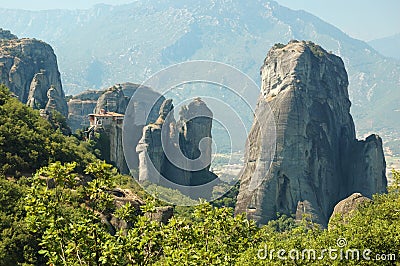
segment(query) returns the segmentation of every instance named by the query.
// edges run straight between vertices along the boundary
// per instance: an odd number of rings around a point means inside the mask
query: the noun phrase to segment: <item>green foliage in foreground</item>
[[[144,216],[131,215],[135,212],[129,204],[115,209],[112,198],[108,192],[117,179],[108,164],[100,163],[90,164],[84,171],[94,179],[85,186],[81,186],[74,171],[75,164],[65,164],[55,163],[39,171],[35,176],[25,198],[26,222],[31,232],[40,235],[39,243],[40,249],[39,254],[44,256],[53,265],[146,265],[156,263],[163,265],[169,265],[186,261],[202,261],[206,264],[223,265],[231,265],[239,255],[252,245],[252,238],[257,230],[254,222],[250,222],[242,215],[233,218],[232,209],[224,208],[215,208],[207,203],[202,204],[194,211],[194,221],[177,218],[173,218],[168,225],[162,225]],[[101,214],[111,214],[132,224],[132,228],[111,235],[106,227],[101,221]],[[153,212],[155,207],[149,204],[143,207],[143,211]],[[49,189],[47,184],[50,179],[56,183],[55,188]]]
[[[65,127],[65,122],[62,117],[58,117],[56,113],[53,114],[53,120],[50,122],[40,116],[38,111],[31,108],[23,104],[13,97],[9,90],[4,85],[0,85],[0,173],[6,174],[17,175],[31,173],[40,168],[56,161],[67,162],[77,161],[78,168],[82,169],[89,163],[95,161],[95,156],[89,152],[90,148],[88,144],[83,142],[79,142],[74,136],[69,137],[64,136],[60,130],[54,130],[54,127]]]
[[[0,176],[0,259],[0,265],[17,265],[20,263],[25,263],[31,265],[38,265],[46,263],[44,259],[37,256],[39,249],[39,240],[40,236],[33,233],[28,229],[24,220],[25,215],[23,199],[27,191],[27,187],[21,182],[17,183],[7,180]]]
[[[175,217],[166,225],[150,220],[147,216],[138,216],[136,211],[129,203],[116,209],[109,191],[120,179],[111,166],[100,162],[87,165],[85,172],[93,180],[83,187],[75,170],[76,163],[55,163],[43,168],[31,179],[17,183],[4,179],[0,181],[0,214],[2,235],[0,246],[1,265],[16,265],[21,262],[30,265],[52,264],[57,265],[393,265],[400,259],[400,172],[394,172],[395,181],[387,194],[375,195],[373,203],[361,207],[346,219],[345,224],[336,219],[331,222],[329,231],[305,220],[299,223],[284,216],[260,228],[242,215],[233,217],[233,208],[217,208],[208,203],[203,203],[196,207],[191,220]],[[101,222],[102,214],[111,214],[132,224],[131,228],[111,234],[105,224]],[[149,202],[141,211],[151,212],[155,210],[153,202]],[[378,254],[387,256],[387,261],[376,261]],[[334,249],[332,255],[325,251],[325,256],[321,257],[323,249]],[[285,250],[285,254],[280,253],[285,259],[279,259],[279,250]],[[345,242],[344,246],[338,247],[338,239]],[[48,187],[50,178],[53,182],[52,189]],[[362,255],[367,250],[367,260]],[[330,256],[338,256],[333,261]],[[315,249],[315,260],[312,256]],[[359,250],[358,258],[355,250]],[[29,186],[23,185],[29,181]]]

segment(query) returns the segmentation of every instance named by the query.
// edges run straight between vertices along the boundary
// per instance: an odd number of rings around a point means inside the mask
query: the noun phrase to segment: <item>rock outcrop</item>
[[[211,142],[212,112],[199,97],[187,105],[182,107],[180,111],[180,120],[176,122],[173,115],[173,108],[172,99],[166,99],[160,107],[159,116],[155,123],[149,124],[143,128],[143,134],[135,150],[139,153],[139,181],[150,181],[159,184],[169,186],[159,178],[162,177],[176,184],[187,186],[195,186],[204,184],[218,177],[209,171],[211,160]]]
[[[124,154],[122,138],[123,130],[121,121],[113,123],[90,125],[88,114],[98,114],[105,112],[110,115],[110,119],[113,118],[113,114],[120,115],[125,114],[129,102],[132,95],[140,88],[140,92],[141,97],[136,98],[138,102],[133,102],[132,105],[135,115],[134,119],[127,119],[136,122],[128,126],[136,128],[138,132],[142,132],[143,127],[148,123],[152,123],[156,121],[158,117],[158,111],[165,98],[150,88],[130,83],[126,83],[113,86],[105,90],[95,91],[93,90],[84,92],[71,98],[68,102],[69,111],[68,122],[71,128],[74,130],[90,127],[87,132],[90,139],[97,133],[101,134],[99,148],[102,158],[117,167],[121,173],[126,174],[130,173]],[[129,159],[131,169],[137,169],[139,163],[138,156],[135,152]],[[129,146],[135,147],[142,135],[138,134],[127,137],[129,141]],[[148,118],[144,118],[148,114]]]
[[[167,224],[173,216],[174,210],[171,206],[156,207],[154,213],[143,213],[140,208],[146,204],[146,203],[129,189],[122,189],[116,188],[109,192],[112,196],[114,200],[114,204],[117,209],[128,203],[135,209],[135,215],[143,215],[147,217],[151,220],[161,223]],[[122,230],[126,232],[126,230],[132,228],[133,224],[124,220],[120,219],[116,217],[111,213],[107,213],[103,214],[100,214],[101,220],[103,223],[107,225],[109,232],[113,235]]]
[[[120,84],[117,84],[109,88],[102,90],[89,90],[73,96],[68,102],[68,122],[73,132],[74,131],[88,127],[89,125],[88,115],[92,113],[99,113],[101,109],[105,109],[108,111],[124,114],[130,99],[139,86],[141,85],[132,83],[124,83]],[[148,94],[148,99],[158,98],[162,96],[160,94],[150,88],[146,88],[142,93]],[[137,103],[139,107],[137,108],[146,109],[150,105],[150,101],[144,101],[141,103]],[[158,109],[150,116],[153,122],[158,118]],[[142,127],[147,123],[145,121],[141,123]],[[155,107],[159,108],[160,104]],[[146,96],[141,98],[146,99]],[[164,99],[162,97],[161,103]]]
[[[0,30],[0,82],[5,84],[18,97],[21,102],[26,103],[30,106],[37,109],[44,109],[49,112],[53,110],[56,110],[66,117],[68,113],[68,110],[57,64],[57,59],[51,46],[41,41],[33,39],[19,39],[8,31]]]
[[[95,108],[94,113],[100,113],[101,109],[111,112],[121,113],[125,113],[129,100],[129,98],[124,95],[122,88],[122,86],[118,84],[108,89],[101,95],[97,101],[96,107]]]
[[[179,146],[185,158],[181,164],[186,169],[193,169],[196,171],[184,171],[184,183],[191,186],[202,185],[217,177],[208,170],[210,169],[212,150],[211,151],[212,140],[211,131],[212,127],[213,113],[200,98],[196,98],[196,99],[180,110],[180,118],[177,124],[177,129],[179,133]]]
[[[211,137],[212,119],[213,115],[211,111],[201,99],[197,98],[188,105],[183,107],[180,111],[180,119],[177,124],[179,132],[179,138],[180,146],[185,157],[193,160],[194,159],[199,158],[202,153],[204,154],[204,159],[209,162],[211,161]],[[206,168],[208,171],[210,166],[208,163]],[[203,147],[202,151],[199,149]]]
[[[345,222],[348,217],[350,216],[353,211],[357,210],[358,207],[364,204],[370,203],[373,201],[372,200],[364,196],[360,193],[353,193],[353,194],[337,203],[330,218],[329,224],[331,225],[331,223],[332,219],[338,215],[339,215],[340,221]]]
[[[147,213],[144,215],[152,220],[160,223],[167,224],[169,221],[173,216],[174,211],[173,207],[169,206],[164,206],[166,207],[156,207],[156,209],[154,213]]]
[[[122,124],[118,124],[110,127],[108,132],[106,128],[106,130],[107,136],[109,140],[109,161],[112,163],[119,169],[120,173],[125,174],[129,174],[129,170],[126,162],[125,159],[123,148],[122,139]]]
[[[385,191],[387,186],[386,171],[386,164],[384,154],[382,147],[382,139],[373,133],[364,140],[356,141],[352,146],[351,156],[342,164],[348,169],[349,177],[347,186],[353,188],[353,192],[358,191],[370,198],[376,193]]]
[[[139,181],[154,181],[154,178],[158,178],[158,173],[163,173],[167,167],[166,165],[167,161],[162,142],[162,128],[164,127],[168,130],[172,127],[174,127],[175,121],[172,112],[169,121],[166,121],[168,114],[173,111],[172,99],[167,99],[162,104],[159,111],[159,118],[153,123],[149,124],[143,128],[143,134],[136,147],[136,151],[139,156]],[[169,138],[168,134],[165,134],[167,138]],[[172,141],[168,143],[173,143]]]
[[[304,212],[312,215],[314,221],[326,226],[336,203],[354,192],[359,192],[370,198],[373,193],[386,192],[385,161],[383,155],[381,138],[373,135],[362,141],[356,140],[354,124],[350,112],[350,102],[347,89],[348,85],[347,74],[341,59],[310,42],[291,41],[288,45],[276,45],[269,52],[261,69],[262,89],[256,112],[259,120],[254,122],[248,138],[245,165],[240,177],[241,183],[235,213],[247,212],[250,218],[255,219],[260,225],[276,217],[276,213],[303,215]],[[275,155],[269,164],[267,150],[263,143],[266,133],[262,122],[272,117],[274,118],[276,127],[276,146]],[[253,190],[250,186],[252,178],[263,180],[259,186]],[[268,103],[272,111],[266,107]]]
[[[105,152],[109,155],[103,159],[107,161],[114,164],[123,174],[129,174],[129,170],[125,160],[122,141],[122,123],[114,123],[107,126],[105,125],[97,126],[93,129],[101,133],[105,133],[109,143],[108,147],[104,147],[103,152]],[[94,111],[95,114],[99,114],[103,112],[110,113],[124,114],[126,110],[129,100],[129,98],[125,96],[122,90],[122,86],[118,84],[104,91],[98,99],[95,106]]]
[[[88,117],[89,114],[93,113],[97,105],[97,101],[104,91],[88,90],[74,96],[68,101],[68,123],[72,131],[74,132],[79,129],[84,129],[90,125]]]

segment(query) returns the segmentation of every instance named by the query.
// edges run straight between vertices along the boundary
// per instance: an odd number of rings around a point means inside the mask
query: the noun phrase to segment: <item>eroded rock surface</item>
[[[133,134],[127,134],[125,140],[128,147],[135,147],[142,136],[141,132],[144,126],[157,120],[160,107],[165,98],[155,91],[150,88],[131,83],[125,83],[121,84],[117,84],[109,88],[102,90],[89,90],[72,97],[68,102],[68,107],[69,111],[68,118],[68,123],[73,131],[80,129],[84,129],[90,126],[88,115],[93,113],[98,114],[102,111],[122,114],[126,113],[130,99],[135,92],[140,95],[133,100],[130,107],[131,111],[125,116],[124,120],[127,121],[127,127],[133,128]],[[123,147],[122,134],[123,136],[122,124],[106,128],[103,126],[95,126],[87,130],[92,134],[94,129],[97,133],[104,134],[107,143],[107,147],[103,154],[105,154],[104,159],[112,163],[119,168],[120,172],[126,174],[130,172],[126,162]],[[139,164],[138,156],[136,152],[131,152],[128,157],[130,169],[137,169]]]
[[[131,97],[140,86],[139,84],[129,83],[122,83],[103,90],[88,90],[74,96],[68,101],[68,121],[70,126],[73,131],[85,128],[89,126],[88,115],[92,113],[99,113],[102,108],[110,112],[125,114],[127,106]],[[141,93],[140,102],[135,103],[136,114],[135,124],[142,127],[146,125],[148,121],[141,121],[145,119],[143,114],[150,110],[149,120],[153,122],[158,118],[158,111],[161,104],[165,99],[158,93],[150,88],[142,87]],[[153,100],[159,98],[153,109],[152,108]],[[138,135],[136,142],[141,138]]]
[[[99,98],[105,91],[89,90],[72,97],[68,102],[68,123],[72,131],[75,131],[79,129],[83,129],[89,126],[89,122],[88,115],[94,112]]]
[[[360,193],[353,193],[353,194],[337,203],[330,218],[329,224],[331,227],[331,222],[334,217],[335,219],[338,214],[341,222],[345,222],[348,217],[352,215],[352,211],[353,213],[359,207],[364,204],[370,203],[373,201],[372,200],[364,196]]]
[[[277,45],[270,50],[261,69],[262,89],[256,112],[260,121],[255,121],[248,138],[245,165],[240,177],[241,184],[236,207],[236,213],[247,212],[249,217],[262,224],[276,217],[277,213],[302,215],[303,212],[311,214],[314,221],[326,226],[336,203],[354,192],[360,192],[369,198],[374,193],[386,191],[385,161],[383,155],[381,138],[373,134],[364,141],[357,141],[353,120],[350,114],[350,102],[348,94],[348,78],[343,62],[339,57],[329,53],[311,42],[292,41],[287,45]],[[268,151],[263,141],[266,132],[262,122],[272,117],[274,118],[276,127],[276,153],[269,168]],[[249,189],[251,178],[259,178],[264,181],[254,190]],[[272,108],[272,114],[267,107],[267,103]]]
[[[136,150],[139,155],[139,181],[152,181],[159,182],[159,173],[165,172],[167,161],[162,142],[162,135],[161,137],[163,127],[166,128],[165,132],[167,132],[171,126],[173,127],[175,123],[172,112],[169,121],[166,121],[168,114],[173,111],[172,99],[167,99],[162,104],[159,111],[159,118],[153,123],[149,124],[143,128],[143,134],[136,147]],[[169,138],[168,134],[166,137]]]
[[[0,30],[0,37],[1,41],[0,48],[0,83],[4,83],[19,99],[21,102],[26,103],[30,106],[37,109],[45,109],[49,111],[55,110],[61,113],[62,115],[67,116],[68,110],[58,68],[56,56],[51,46],[41,41],[34,39],[19,39],[7,31]]]
[[[94,113],[99,113],[103,109],[110,112],[123,113],[121,114],[125,113],[126,108],[129,101],[129,98],[124,95],[122,88],[122,86],[118,84],[108,89],[101,95],[97,101],[96,106],[94,110]]]
[[[135,215],[145,215],[150,219],[162,223],[167,224],[172,217],[173,217],[174,211],[173,207],[171,206],[156,207],[155,212],[153,213],[143,213],[141,209],[146,203],[134,193],[128,189],[122,189],[116,188],[108,192],[114,197],[114,204],[117,209],[129,203],[135,210]],[[120,219],[116,217],[111,213],[105,213],[100,215],[102,222],[106,224],[110,233],[114,235],[121,230],[125,233],[127,229],[132,228],[133,224],[124,220]]]
[[[204,184],[218,177],[209,171],[211,159],[211,137],[212,119],[213,115],[211,111],[201,99],[197,98],[187,105],[182,107],[180,113],[180,119],[176,122],[173,115],[173,107],[172,100],[168,99],[164,101],[160,108],[159,117],[154,124],[152,123],[143,128],[143,135],[135,150],[139,153],[139,181],[150,181],[157,184],[168,185],[160,179],[164,178],[176,184],[187,186],[194,186]],[[199,197],[205,195],[194,195]]]

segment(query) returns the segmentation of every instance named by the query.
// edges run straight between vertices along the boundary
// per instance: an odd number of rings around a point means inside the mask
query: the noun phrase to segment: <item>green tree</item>
[[[45,256],[52,265],[73,265],[77,264],[92,265],[100,265],[107,257],[108,251],[104,248],[108,241],[113,238],[105,225],[101,221],[100,215],[112,207],[112,197],[108,192],[113,184],[110,180],[114,173],[109,165],[99,161],[88,165],[84,172],[93,178],[86,187],[81,187],[78,176],[74,171],[76,164],[72,163],[62,164],[57,162],[41,169],[34,177],[31,187],[25,201],[25,208],[27,212],[26,221],[31,231],[41,235],[40,243],[41,249],[39,253]],[[54,186],[48,186],[54,181]]]
[[[26,185],[12,181],[0,176],[0,259],[0,265],[16,265],[24,263],[37,265],[44,263],[44,258],[38,255],[39,245],[38,247],[37,235],[29,231],[24,220],[25,214],[24,207],[24,197],[28,188]]]
[[[219,208],[213,207],[208,203],[203,203],[195,208],[195,221],[191,222],[184,219],[177,219],[173,218],[164,230],[163,253],[162,265],[231,265],[240,254],[253,245],[253,236],[257,229],[254,222],[248,220],[242,215],[233,218],[233,210],[230,208]]]

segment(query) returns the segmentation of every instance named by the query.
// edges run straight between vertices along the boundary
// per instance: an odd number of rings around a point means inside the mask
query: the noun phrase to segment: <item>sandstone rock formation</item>
[[[209,171],[211,162],[212,149],[211,151],[212,138],[211,134],[213,115],[211,111],[200,98],[196,98],[196,99],[180,110],[180,120],[177,122],[177,126],[179,134],[179,146],[185,158],[182,164],[186,169],[202,169],[195,171],[184,171],[184,183],[191,185],[198,185],[206,183],[216,177]]]
[[[51,46],[41,41],[33,39],[19,39],[7,31],[0,30],[0,82],[5,84],[18,97],[21,102],[26,103],[30,106],[37,109],[45,109],[49,111],[55,110],[59,111],[62,115],[67,116],[68,112],[64,92],[62,88],[60,76],[58,69],[56,56]]]
[[[365,139],[354,143],[352,147],[351,156],[343,163],[349,172],[349,177],[347,186],[353,188],[353,192],[360,192],[364,195],[371,198],[373,194],[380,192],[386,191],[387,181],[385,176],[386,174],[386,164],[382,146],[382,140],[379,136],[372,134]]]
[[[180,118],[177,123],[173,116],[173,107],[172,100],[168,99],[164,101],[160,108],[159,117],[156,122],[148,125],[143,128],[143,134],[135,150],[139,153],[139,181],[149,181],[166,186],[168,184],[159,179],[162,177],[176,184],[187,186],[195,186],[204,184],[218,177],[209,171],[211,160],[211,142],[212,112],[199,97],[186,106],[183,106],[180,112]]]
[[[146,203],[129,189],[122,189],[116,188],[108,192],[114,197],[114,204],[117,209],[128,203],[135,209],[135,215],[144,215],[150,219],[157,222],[167,224],[169,220],[173,217],[174,208],[170,206],[156,207],[155,213],[142,213],[140,207],[145,205]],[[110,213],[100,214],[102,222],[107,225],[109,232],[114,235],[116,233],[120,230],[126,230],[132,228],[133,224],[128,223],[124,220],[119,219]]]
[[[111,126],[109,131],[106,131],[109,139],[109,149],[110,155],[109,159],[111,163],[112,163],[119,169],[120,173],[125,174],[129,174],[129,170],[125,160],[123,149],[122,138],[122,124],[114,126],[112,128]]]
[[[364,204],[370,203],[373,201],[372,200],[366,197],[365,197],[360,193],[353,193],[353,194],[337,203],[330,218],[329,224],[335,216],[339,215],[342,222],[345,222],[346,218],[354,211],[360,206]]]
[[[167,224],[170,219],[172,218],[173,214],[173,210],[174,210],[172,206],[167,206],[163,207],[156,207],[155,213],[147,213],[144,215],[154,221],[156,221],[160,223]]]
[[[95,108],[94,113],[99,113],[103,109],[110,112],[123,113],[125,113],[126,108],[129,101],[129,98],[125,96],[122,90],[122,86],[118,84],[108,89],[101,95],[97,101],[96,107]]]
[[[182,151],[186,158],[193,159],[200,157],[201,153],[205,153],[205,160],[210,161],[211,159],[211,137],[212,119],[213,115],[211,111],[201,99],[197,98],[188,105],[183,107],[180,111],[180,119],[177,124],[179,131],[179,140]],[[201,146],[203,146],[203,151],[200,151]],[[209,163],[206,169],[209,170]],[[200,142],[205,141],[204,144]]]
[[[240,177],[241,182],[239,194],[237,198],[236,213],[247,212],[249,217],[262,224],[275,217],[277,213],[292,214],[305,212],[311,214],[314,221],[326,226],[334,207],[337,202],[355,192],[360,192],[368,197],[375,193],[386,191],[385,161],[383,155],[381,138],[373,135],[362,141],[357,141],[353,120],[350,114],[350,103],[347,89],[348,85],[347,74],[341,59],[310,42],[291,41],[288,45],[276,45],[269,52],[261,69],[262,89],[256,112],[259,120],[254,122],[248,138],[245,165]],[[265,136],[265,129],[262,123],[273,115],[275,120],[276,130],[276,151],[270,167],[266,148],[263,143]],[[259,178],[264,181],[254,190],[250,189],[251,178]],[[272,114],[266,107],[266,103],[272,108]]]
[[[158,173],[163,173],[167,166],[165,165],[167,161],[162,143],[162,128],[165,127],[168,131],[171,126],[173,127],[175,122],[173,118],[173,113],[170,117],[170,121],[166,121],[168,114],[173,111],[173,105],[171,99],[166,99],[162,104],[159,111],[159,116],[157,120],[153,123],[151,123],[143,128],[143,134],[136,147],[136,151],[139,155],[139,181],[146,181],[144,180],[153,181],[158,175]]]
[[[129,100],[140,85],[132,83],[122,83],[103,90],[88,90],[74,96],[68,101],[68,122],[72,130],[74,131],[85,128],[89,126],[89,121],[87,116],[92,113],[97,113],[102,109],[123,114],[125,113]],[[142,97],[144,100],[149,99],[158,98],[162,96],[155,91],[149,88],[143,90],[147,97]],[[147,110],[149,107],[151,100],[137,103],[137,108]],[[149,115],[153,123],[158,118],[158,110]],[[154,109],[155,110],[160,106],[164,98],[162,98]],[[143,126],[147,123],[145,121],[140,124]]]
[[[99,98],[105,91],[88,90],[88,91],[83,92],[72,97],[68,102],[68,123],[74,133],[76,130],[85,128],[89,126],[89,122],[88,115],[94,112]]]
[[[68,102],[69,113],[68,118],[68,123],[73,130],[89,127],[88,134],[92,137],[94,132],[101,134],[102,143],[100,148],[103,159],[117,167],[122,174],[129,174],[128,166],[125,159],[123,147],[122,136],[123,132],[122,123],[114,123],[106,125],[94,125],[90,126],[88,115],[93,113],[98,114],[103,110],[112,113],[125,114],[131,96],[139,89],[141,97],[138,97],[136,102],[132,103],[134,118],[130,117],[127,121],[136,121],[127,126],[137,128],[136,132],[142,132],[143,127],[150,122],[155,122],[158,117],[158,111],[164,99],[161,95],[150,88],[131,83],[124,83],[115,85],[105,90],[96,91],[92,90],[86,91],[71,98]],[[130,135],[127,138],[130,146],[135,148],[142,134]],[[139,162],[136,151],[129,157],[131,169],[137,169]],[[144,117],[148,114],[148,119]]]
[[[98,133],[102,135],[98,141],[101,141],[99,148],[103,159],[117,167],[122,174],[129,174],[129,170],[125,160],[122,142],[122,120],[118,121],[113,121],[113,123],[103,123],[99,125],[92,125],[88,130],[91,139],[94,133]],[[129,99],[123,95],[121,86],[116,85],[103,92],[97,100],[94,110],[94,114],[107,113],[120,115],[125,112]],[[88,121],[88,116],[84,117],[80,117]],[[114,117],[109,117],[108,119],[114,119]]]

